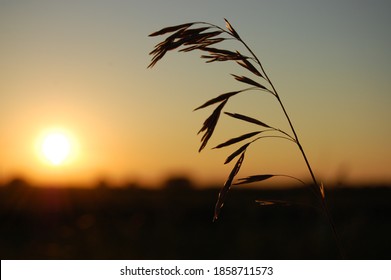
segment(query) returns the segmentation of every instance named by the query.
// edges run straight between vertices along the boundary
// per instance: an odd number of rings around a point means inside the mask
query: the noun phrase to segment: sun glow
[[[69,136],[65,132],[59,131],[51,131],[44,134],[41,141],[39,149],[41,155],[46,161],[52,165],[57,166],[64,164],[70,157],[74,152],[74,148],[71,140]]]

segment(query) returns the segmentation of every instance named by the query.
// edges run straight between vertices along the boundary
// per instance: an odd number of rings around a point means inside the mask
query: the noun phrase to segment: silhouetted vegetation
[[[225,106],[229,102],[237,95],[250,91],[256,91],[262,95],[271,94],[277,102],[291,130],[285,131],[280,128],[267,124],[259,119],[238,113],[224,112],[228,116],[237,120],[255,125],[258,129],[232,138],[214,147],[215,150],[241,143],[241,147],[238,148],[227,157],[224,163],[225,165],[238,158],[219,193],[215,208],[213,220],[217,220],[224,205],[228,192],[232,185],[240,185],[263,181],[275,177],[287,177],[305,184],[302,180],[291,175],[281,174],[257,174],[238,179],[236,183],[234,181],[244,162],[247,149],[256,142],[261,142],[266,138],[278,138],[293,142],[300,151],[312,180],[308,187],[312,189],[330,226],[336,244],[342,258],[343,254],[336,229],[326,201],[324,186],[322,182],[318,182],[316,178],[294,126],[282,100],[277,90],[265,69],[263,64],[257,56],[241,37],[228,20],[225,18],[225,28],[206,22],[192,22],[166,27],[150,34],[151,37],[163,36],[167,37],[156,45],[153,50],[149,53],[152,57],[148,68],[155,66],[168,52],[176,50],[183,52],[199,51],[203,53],[201,57],[208,63],[215,62],[235,62],[241,66],[241,70],[245,69],[250,76],[231,74],[241,85],[245,84],[246,88],[221,94],[207,101],[194,110],[203,109],[212,105],[218,105],[204,122],[198,133],[203,133],[199,152],[205,148],[215,129]],[[239,44],[243,50],[228,48],[215,48],[216,45],[220,46],[225,41],[233,41]],[[276,204],[276,201],[259,201],[264,205]],[[244,50],[246,55],[241,54]]]
[[[22,179],[15,180],[0,188],[0,259],[333,259],[339,257],[334,242],[312,195],[307,188],[264,190],[233,188],[231,195],[236,197],[222,210],[227,213],[216,222],[212,223],[213,203],[219,188],[195,188],[189,179],[179,177],[166,180],[162,187],[154,190],[137,187],[112,188],[106,185],[91,189],[64,188],[60,189],[31,187]],[[391,255],[391,245],[388,240],[391,235],[391,188],[385,187],[352,188],[338,187],[329,191],[330,205],[346,257],[352,259],[389,259]],[[290,205],[258,206],[255,199],[291,201]]]

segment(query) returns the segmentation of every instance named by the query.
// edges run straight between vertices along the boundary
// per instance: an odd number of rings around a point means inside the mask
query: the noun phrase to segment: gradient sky
[[[206,64],[198,58],[200,53],[170,53],[153,69],[146,69],[150,59],[148,54],[159,40],[146,35],[163,27],[193,21],[207,21],[224,26],[223,17],[227,18],[263,62],[291,117],[314,170],[325,183],[341,179],[351,183],[390,182],[391,150],[391,109],[391,31],[391,1],[178,1],[137,1],[113,0],[49,1],[0,0],[0,182],[21,174],[36,183],[90,183],[102,177],[114,182],[137,181],[153,183],[169,175],[186,174],[198,182],[223,182],[232,167],[223,165],[224,159],[233,149],[198,151],[200,137],[196,135],[211,109],[192,113],[193,109],[214,96],[244,87],[227,74],[245,74],[233,63]],[[303,159],[291,143],[277,140],[265,140],[249,150],[240,174],[285,173],[303,178],[308,178]],[[42,134],[53,126],[69,131],[77,146],[73,161],[63,167],[51,167],[42,162],[35,146]],[[258,96],[245,95],[228,104],[226,110],[251,115],[275,126],[288,129],[280,110],[270,95]],[[209,148],[254,128],[223,117]]]

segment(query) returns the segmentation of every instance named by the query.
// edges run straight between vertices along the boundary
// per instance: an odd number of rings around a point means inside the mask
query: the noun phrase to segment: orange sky
[[[154,69],[146,69],[150,58],[148,54],[159,39],[150,39],[147,35],[163,27],[196,20],[208,21],[224,26],[224,16],[229,20],[262,60],[291,116],[315,172],[326,183],[341,179],[353,183],[390,182],[391,142],[390,118],[391,86],[389,75],[391,71],[389,2],[383,1],[354,1],[314,3],[310,1],[242,2],[227,1],[224,6],[206,1],[174,1],[175,11],[160,1],[66,1],[0,1],[0,62],[0,155],[0,182],[21,175],[38,184],[91,184],[103,177],[117,184],[133,181],[153,184],[170,175],[184,174],[201,183],[223,182],[233,166],[222,164],[233,149],[209,150],[213,146],[254,129],[251,125],[239,125],[239,121],[222,118],[208,148],[199,154],[199,139],[196,134],[212,109],[192,112],[195,107],[220,94],[243,88],[228,73],[245,74],[232,63],[206,64],[198,58],[199,54],[170,53]],[[240,176],[267,173],[284,173],[305,179],[309,177],[301,156],[294,144],[274,139],[266,140],[249,149]],[[245,94],[227,105],[226,110],[250,115],[279,128],[290,130],[277,104],[270,95]],[[64,165],[52,166],[45,161],[37,146],[45,131],[58,127],[68,133],[74,147],[70,158]]]

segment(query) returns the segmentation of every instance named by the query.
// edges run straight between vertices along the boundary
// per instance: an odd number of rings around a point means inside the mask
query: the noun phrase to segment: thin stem
[[[301,152],[306,164],[314,184],[314,191],[316,196],[319,200],[330,225],[340,256],[343,257],[343,255],[336,228],[329,209],[326,202],[325,197],[321,194],[319,186],[313,171],[304,150],[298,138],[298,136],[295,130],[291,120],[273,84],[265,72],[264,71],[265,76],[272,87],[276,97],[284,113],[294,135],[296,144]]]
[[[246,48],[251,54],[260,67],[262,71],[265,76],[265,78],[271,86],[275,96],[277,99],[282,109],[291,129],[293,134],[294,134],[295,141],[298,146],[298,147],[301,152],[306,164],[312,179],[315,185],[318,186],[318,184],[315,176],[310,165],[306,155],[302,146],[299,141],[298,136],[295,130],[291,120],[284,106],[274,85],[268,76],[262,64],[256,55],[242,39],[238,39]]]
[[[284,131],[280,129],[275,128],[275,130],[285,135],[291,139],[294,143],[297,143],[295,138],[294,138],[290,135]]]
[[[293,176],[282,174],[278,174],[273,176],[284,177],[285,177],[297,180],[298,181],[304,185],[306,185],[306,183],[300,179]]]
[[[221,31],[223,32],[221,33],[225,33],[231,36],[233,38],[231,39],[236,39],[231,33],[227,31],[223,28],[217,25],[206,22],[200,21],[198,22],[193,22],[193,24],[201,24],[208,25],[213,28],[215,28]]]
[[[291,120],[284,106],[274,85],[268,76],[262,64],[255,54],[243,40],[239,38],[238,40],[242,43],[251,54],[254,58],[257,63],[260,67],[266,79],[272,88],[273,92],[279,103],[282,109],[291,129],[295,139],[294,141],[297,145],[303,157],[314,184],[314,188],[317,198],[319,199],[330,226],[341,257],[343,257],[343,255],[334,223],[324,197],[321,192],[317,181],[313,171],[303,148],[300,142]]]
[[[318,186],[318,184],[314,174],[308,160],[303,148],[302,147],[298,138],[298,136],[296,132],[288,114],[282,102],[274,85],[268,76],[262,64],[258,58],[255,54],[244,41],[240,39],[240,41],[252,55],[259,65],[266,79],[272,88],[273,92],[279,103],[289,124],[295,139],[296,143],[298,146],[301,152],[306,163],[308,169],[310,173],[312,179],[315,185]]]
[[[278,138],[288,140],[294,143],[296,143],[295,140],[287,137],[275,135],[269,135],[267,136],[261,136],[256,138],[249,143],[251,143],[256,141],[260,139],[267,138]]]

